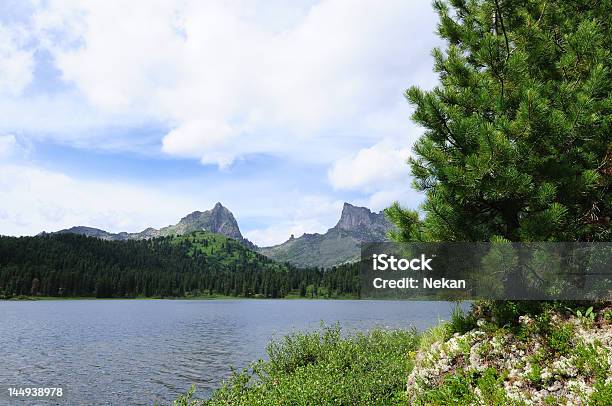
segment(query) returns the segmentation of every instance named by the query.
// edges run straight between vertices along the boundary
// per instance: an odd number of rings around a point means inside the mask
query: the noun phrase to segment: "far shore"
[[[87,297],[70,297],[48,296],[19,296],[0,299],[0,301],[58,301],[81,300],[307,300],[311,301],[322,300],[361,300],[355,296],[321,297],[302,297],[298,295],[289,295],[285,297],[275,298],[256,296],[249,297],[239,296],[211,295],[192,296],[170,297],[115,297],[109,298]]]

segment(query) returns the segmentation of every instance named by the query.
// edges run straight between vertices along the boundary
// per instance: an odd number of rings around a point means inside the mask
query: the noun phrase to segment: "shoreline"
[[[335,297],[329,298],[325,297],[313,298],[294,296],[289,296],[280,298],[258,297],[224,296],[225,295],[203,295],[205,296],[183,297],[116,297],[108,298],[86,297],[66,297],[44,296],[23,296],[4,299],[0,299],[0,302],[12,302],[53,301],[68,301],[91,300],[105,301],[128,300],[193,300],[203,301],[222,300],[268,300],[272,301],[283,300],[323,301],[368,300],[355,297]]]
[[[256,366],[239,371],[226,380],[206,399],[199,399],[195,386],[177,398],[174,404],[180,406],[220,406],[230,404],[295,404],[299,403],[380,404],[415,404],[449,406],[458,404],[523,405],[578,404],[609,405],[612,400],[612,379],[609,374],[612,369],[612,303],[601,303],[585,308],[550,302],[537,304],[521,302],[501,304],[479,302],[466,312],[456,308],[449,321],[443,321],[423,332],[404,329],[362,331],[343,336],[340,326],[323,326],[317,331],[294,332],[268,344],[268,358],[255,361]]]

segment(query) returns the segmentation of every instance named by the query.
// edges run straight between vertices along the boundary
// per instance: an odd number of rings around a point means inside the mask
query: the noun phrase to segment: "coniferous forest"
[[[310,298],[347,296],[356,298],[359,294],[358,266],[354,263],[325,269],[314,268],[302,269],[275,262],[260,254],[246,248],[236,241],[218,234],[197,232],[188,235],[164,237],[145,240],[109,241],[72,234],[43,235],[32,237],[0,237],[0,298],[23,296],[122,298],[145,297],[186,297],[219,296],[282,298],[289,295]]]

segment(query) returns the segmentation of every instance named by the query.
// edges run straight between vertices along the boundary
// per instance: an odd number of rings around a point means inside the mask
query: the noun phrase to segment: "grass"
[[[470,312],[464,312],[458,307],[453,313],[451,319],[421,334],[411,331],[392,331],[380,330],[343,336],[338,326],[325,327],[315,332],[291,334],[268,345],[268,360],[254,362],[250,368],[235,373],[207,400],[195,399],[195,388],[174,401],[175,406],[264,405],[371,405],[454,405],[458,404],[525,405],[527,397],[540,396],[534,403],[544,405],[573,404],[582,398],[581,403],[596,406],[612,404],[612,381],[609,377],[611,349],[596,341],[593,345],[578,338],[577,325],[586,328],[581,334],[597,334],[612,324],[612,309],[606,305],[586,313],[589,306],[579,313],[563,304],[506,303],[476,302]],[[592,389],[585,392],[575,392],[575,396],[563,391],[580,379]],[[519,378],[525,385],[521,394],[508,392],[504,384]],[[556,380],[565,389],[552,393],[540,392],[555,385]],[[567,358],[569,367],[554,364],[561,358]],[[431,380],[422,382],[412,376],[430,376]],[[509,357],[512,371],[501,360]],[[511,377],[517,371],[522,375]]]
[[[186,244],[189,246],[188,254],[192,256],[199,254],[205,255],[208,261],[212,264],[217,264],[223,269],[230,269],[237,264],[247,264],[254,267],[262,267],[270,269],[284,268],[284,264],[276,263],[253,251],[246,248],[239,242],[219,234],[203,231],[198,231],[187,234],[174,236],[172,240],[173,245]]]
[[[412,367],[412,356],[420,340],[414,331],[397,331],[377,330],[343,337],[339,326],[324,327],[319,331],[307,333],[294,333],[270,344],[267,349],[269,360],[256,362],[249,369],[235,373],[207,402],[193,399],[193,390],[175,401],[176,406],[197,405],[254,405],[287,404],[295,405],[318,404],[347,405],[372,404],[388,405],[395,404],[406,404],[405,379]]]

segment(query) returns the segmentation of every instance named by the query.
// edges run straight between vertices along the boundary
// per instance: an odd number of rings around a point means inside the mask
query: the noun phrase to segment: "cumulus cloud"
[[[297,7],[292,3],[238,1],[234,2],[168,1],[93,1],[50,0],[41,4],[35,16],[35,31],[41,44],[51,52],[64,80],[76,86],[94,108],[107,114],[129,114],[165,121],[172,128],[163,140],[162,151],[172,155],[195,158],[225,167],[238,157],[261,152],[296,156],[300,150],[294,146],[309,142],[329,143],[329,133],[345,134],[371,142],[381,135],[371,131],[373,125],[380,131],[398,128],[396,109],[400,104],[405,114],[407,106],[401,102],[403,89],[413,83],[429,84],[431,80],[429,51],[432,45],[424,40],[421,33],[434,30],[435,20],[429,4],[392,0],[382,3],[371,0],[329,0]]]
[[[6,165],[0,165],[0,193],[2,200],[0,219],[0,235],[13,235],[36,234],[44,230],[53,231],[77,225],[95,226],[111,231],[139,231],[150,226],[161,226],[173,223],[195,207],[194,203],[184,197],[176,197],[171,194],[136,185],[118,182],[78,179],[59,172],[46,170],[28,165]]]
[[[153,188],[125,182],[78,178],[64,173],[23,163],[19,164],[0,164],[0,194],[2,201],[0,208],[0,235],[34,235],[44,231],[54,231],[78,225],[90,226],[113,232],[125,231],[136,232],[152,226],[157,228],[170,224],[174,224],[185,215],[195,210],[205,210],[212,207],[212,203],[199,194],[177,193],[175,189]],[[297,237],[305,233],[325,233],[339,218],[343,202],[321,195],[295,195],[296,191],[284,193],[280,192],[276,195],[277,205],[266,205],[253,212],[252,204],[236,197],[232,199],[222,199],[224,204],[233,211],[245,236],[258,245],[265,246],[277,244],[286,241],[292,233]],[[267,218],[269,226],[249,227],[249,220],[243,221],[245,217]],[[247,186],[242,188],[245,194],[252,195],[260,186],[256,185],[251,189]],[[280,203],[283,199],[296,201],[295,207]]]
[[[414,209],[417,209],[423,200],[423,195],[411,188],[409,182],[404,182],[384,187],[370,195],[363,203],[366,206],[374,210],[382,210],[389,207],[390,203],[396,201],[401,202],[403,206]]]
[[[397,149],[385,143],[379,143],[369,148],[361,149],[353,156],[340,159],[333,165],[328,174],[329,179],[334,188],[352,190],[368,190],[377,189],[388,184],[408,177],[409,171],[406,161],[409,155],[409,148]]]
[[[20,33],[14,29],[4,26],[0,22],[0,94],[4,93],[12,96],[20,94],[27,85],[32,81],[34,65],[32,51],[24,49],[20,43]]]
[[[329,228],[333,227],[340,217],[343,204],[341,200],[332,199],[325,196],[317,195],[305,196],[296,203],[297,207],[287,211],[286,215],[281,215],[282,220],[276,221],[270,226],[250,230],[245,233],[246,237],[260,246],[269,246],[278,244],[284,242],[292,235],[298,237],[305,233],[325,233]]]
[[[17,148],[17,142],[15,136],[11,134],[6,135],[0,135],[0,159],[9,157],[14,153]]]
[[[261,245],[283,242],[291,233],[323,232],[335,223],[340,212],[339,194],[363,199],[353,202],[379,209],[396,199],[411,199],[406,158],[416,132],[409,124],[409,109],[401,93],[413,83],[428,88],[437,80],[431,70],[430,49],[437,43],[433,33],[437,21],[428,2],[357,0],[268,0],[216,2],[193,0],[92,0],[49,0],[32,2],[32,14],[0,28],[0,134],[18,134],[0,139],[0,156],[15,156],[15,145],[37,137],[80,148],[102,148],[113,151],[164,154],[228,168],[238,160],[256,155],[323,173],[299,186],[299,193],[288,192],[281,185],[294,185],[285,179],[301,175],[256,168],[249,181],[256,178],[267,184],[266,193],[224,180],[209,189],[205,201],[236,201],[236,215],[244,213],[255,223],[265,218],[269,227],[257,225],[245,234]],[[190,210],[208,208],[189,200],[197,193],[193,187],[180,198],[156,188],[99,180],[91,181],[34,167],[28,163],[10,167],[7,159],[0,169],[0,233],[30,233],[82,224],[127,231],[174,222]],[[327,193],[327,197],[308,197],[309,193]],[[17,180],[6,183],[7,175]],[[247,203],[242,195],[252,196]]]
[[[375,210],[387,208],[392,201],[399,201],[408,207],[417,208],[424,197],[411,188],[411,181],[409,168],[407,161],[410,154],[410,148],[395,147],[392,143],[384,141],[370,147],[359,150],[356,154],[337,160],[328,172],[328,178],[333,187],[340,190],[368,192],[368,198],[362,199],[359,203]]]

